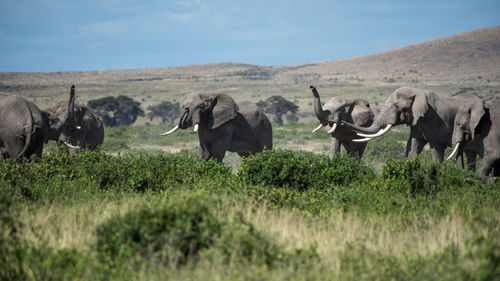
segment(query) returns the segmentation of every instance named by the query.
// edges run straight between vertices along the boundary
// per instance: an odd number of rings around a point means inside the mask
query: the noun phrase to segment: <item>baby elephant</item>
[[[215,159],[221,163],[225,155],[226,151],[236,152],[241,156],[247,156],[254,153],[263,151],[264,148],[268,149],[272,149],[272,128],[269,120],[261,109],[251,102],[244,102],[237,104],[229,95],[220,94],[192,93],[185,95],[180,105],[180,111],[181,117],[178,125],[171,130],[161,135],[163,136],[168,135],[174,132],[179,128],[184,129],[194,126],[194,131],[198,132],[200,149],[199,150],[199,157],[206,160],[211,159]]]
[[[451,159],[456,153],[464,148],[473,150],[482,157],[482,162],[479,168],[478,172],[480,176],[485,177],[490,173],[496,177],[500,176],[500,98],[496,97],[489,97],[484,99],[475,101],[462,105],[459,109],[456,115],[452,140],[454,149],[448,159]]]

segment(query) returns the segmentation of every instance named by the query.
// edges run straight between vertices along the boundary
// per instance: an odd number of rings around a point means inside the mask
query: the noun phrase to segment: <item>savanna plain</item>
[[[392,91],[404,85],[450,94],[471,91],[483,96],[500,94],[500,78],[474,77],[470,79],[433,79],[415,68],[402,69],[375,79],[346,71],[324,74],[286,75],[286,71],[308,66],[274,68],[232,64],[221,64],[170,69],[38,74],[0,74],[1,91],[24,96],[42,108],[67,98],[69,86],[66,81],[75,81],[79,103],[110,95],[127,95],[140,102],[143,108],[164,101],[179,101],[184,94],[195,91],[214,91],[228,93],[238,101],[249,100],[256,102],[274,95],[281,95],[299,106],[298,123],[273,124],[274,148],[243,159],[229,152],[222,163],[197,159],[197,135],[183,130],[167,137],[158,136],[174,125],[141,117],[133,126],[106,127],[104,144],[100,152],[84,152],[71,156],[61,152],[55,144],[47,145],[41,158],[34,162],[15,163],[4,161],[0,163],[0,279],[7,280],[396,280],[500,280],[500,181],[485,182],[474,173],[463,169],[451,162],[437,163],[431,161],[428,148],[417,158],[405,159],[404,155],[409,129],[400,125],[387,134],[370,142],[361,161],[339,153],[331,159],[327,157],[330,139],[326,132],[310,133],[318,124],[313,114],[310,85],[315,85],[325,101],[331,95],[366,98],[376,111]]]

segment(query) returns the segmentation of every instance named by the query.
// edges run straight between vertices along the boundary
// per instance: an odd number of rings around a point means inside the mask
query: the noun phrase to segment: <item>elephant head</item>
[[[485,105],[484,100],[477,100],[472,102],[462,105],[459,109],[455,117],[452,140],[452,145],[454,148],[447,160],[451,159],[463,145],[467,142],[475,139],[475,135],[477,134],[477,130],[482,118],[486,113]]]
[[[54,107],[47,110],[43,113],[45,114],[49,124],[49,131],[48,140],[54,140],[65,143],[69,147],[73,149],[79,149],[80,147],[75,143],[78,138],[79,130],[81,129],[75,116],[75,85],[71,86],[69,98],[67,102],[60,103]]]
[[[314,97],[313,105],[315,114],[320,123],[320,125],[312,131],[315,132],[323,127],[327,126],[331,127],[328,131],[328,133],[333,133],[341,122],[341,121],[358,124],[362,126],[370,126],[373,119],[373,112],[371,111],[369,103],[365,100],[361,99],[347,99],[339,97],[334,97],[330,99],[322,106],[319,94],[317,90],[314,86],[310,86]]]
[[[235,118],[239,109],[238,106],[232,98],[225,94],[215,94],[193,93],[186,95],[180,105],[180,113],[181,117],[178,124],[171,130],[160,135],[165,136],[174,132],[178,129],[186,129],[192,126],[194,126],[195,133],[200,128],[207,130],[216,129],[228,121]]]
[[[432,97],[422,90],[408,87],[403,87],[398,89],[390,95],[376,118],[370,127],[363,127],[354,125],[347,122],[342,123],[360,132],[358,135],[366,139],[354,140],[359,142],[368,141],[384,134],[389,131],[392,126],[403,124],[406,124],[410,126],[415,126],[426,113],[429,109],[429,104]]]

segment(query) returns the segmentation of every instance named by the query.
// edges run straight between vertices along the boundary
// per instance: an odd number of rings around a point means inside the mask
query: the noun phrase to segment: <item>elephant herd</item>
[[[11,158],[18,163],[23,158],[30,158],[33,156],[41,156],[44,144],[53,139],[59,143],[64,143],[68,148],[68,153],[75,153],[82,147],[94,150],[98,148],[103,143],[104,135],[104,129],[101,121],[98,116],[85,106],[81,105],[75,105],[75,87],[71,86],[69,98],[67,102],[62,102],[53,107],[43,110],[39,109],[35,104],[19,96],[0,94],[0,160],[7,158]]]
[[[330,155],[336,152],[341,151],[362,156],[365,146],[358,146],[385,134],[394,126],[405,124],[410,126],[410,134],[406,147],[406,157],[412,157],[421,153],[425,145],[429,144],[433,161],[443,162],[446,147],[455,147],[447,160],[456,156],[456,161],[463,166],[463,152],[467,158],[467,166],[472,169],[476,168],[476,159],[478,155],[483,159],[478,170],[479,175],[483,177],[491,175],[496,177],[500,176],[500,98],[496,97],[481,98],[476,95],[465,93],[451,96],[408,87],[399,88],[390,95],[375,119],[367,101],[363,100],[350,100],[333,97],[322,106],[317,90],[311,86],[315,101],[314,108],[317,117],[321,124],[313,132],[325,126],[332,137],[332,146]]]
[[[496,97],[481,98],[472,94],[461,94],[450,96],[408,87],[399,88],[391,94],[376,118],[366,99],[333,97],[322,105],[317,88],[310,86],[314,100],[313,104],[314,112],[320,124],[313,132],[325,128],[327,133],[331,135],[330,157],[339,152],[344,152],[354,157],[362,157],[367,142],[385,134],[393,127],[402,124],[410,125],[410,134],[406,147],[406,157],[412,157],[421,153],[425,145],[429,144],[433,160],[443,162],[446,147],[455,147],[447,159],[455,158],[458,163],[464,166],[463,153],[467,158],[467,166],[474,170],[476,166],[476,156],[483,158],[477,173],[484,177],[488,175],[500,176],[500,98]],[[19,161],[23,158],[29,158],[33,155],[40,156],[45,143],[51,140],[66,144],[70,153],[76,152],[82,147],[95,150],[103,144],[104,132],[100,118],[84,105],[75,105],[75,87],[72,85],[68,101],[42,111],[34,104],[21,97],[0,94],[0,159],[9,158]],[[174,128],[161,136],[168,136],[178,130],[193,127],[199,138],[199,157],[206,160],[212,159],[222,162],[226,151],[236,152],[241,156],[246,156],[272,148],[272,125],[261,108],[250,102],[236,103],[229,95],[223,94],[192,93],[185,95],[180,105],[180,121]]]

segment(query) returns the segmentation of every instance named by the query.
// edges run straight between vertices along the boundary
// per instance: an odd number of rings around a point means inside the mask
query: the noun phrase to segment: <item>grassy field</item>
[[[276,149],[243,160],[230,152],[221,164],[196,159],[197,136],[185,131],[163,138],[158,135],[169,126],[154,125],[108,128],[102,153],[84,153],[71,157],[59,153],[54,145],[49,147],[37,163],[0,163],[1,204],[0,209],[0,278],[10,280],[152,280],[165,279],[188,280],[495,280],[500,274],[500,186],[498,182],[486,184],[473,173],[462,170],[451,163],[439,164],[429,162],[429,152],[425,151],[419,159],[403,160],[407,128],[399,127],[369,144],[361,162],[341,154],[330,161],[326,155],[330,138],[324,132],[310,133],[315,124],[299,123],[273,127]]]

